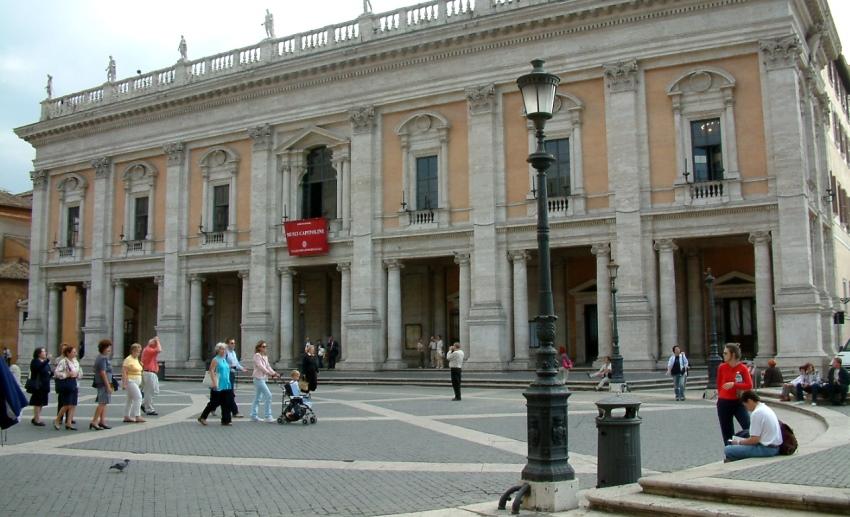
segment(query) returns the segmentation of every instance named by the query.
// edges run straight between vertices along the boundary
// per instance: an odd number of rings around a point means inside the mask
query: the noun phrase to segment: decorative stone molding
[[[98,179],[103,179],[108,178],[111,174],[111,169],[112,161],[110,157],[103,157],[92,160],[91,164],[95,171],[95,177]]]
[[[405,228],[430,229],[449,225],[449,181],[448,134],[450,123],[447,118],[435,111],[427,111],[413,114],[402,121],[395,129],[395,133],[399,136],[402,154],[402,190],[406,205],[399,209],[399,226]],[[437,156],[437,199],[428,206],[418,206],[417,183],[417,159],[430,156]]]
[[[273,132],[270,124],[265,124],[248,129],[248,134],[253,142],[253,150],[267,150],[271,148],[273,140]]]
[[[796,65],[801,56],[801,47],[800,42],[796,35],[791,35],[777,39],[763,40],[758,43],[763,56],[763,62],[768,70],[774,70],[792,67]]]
[[[241,270],[237,272],[237,277],[244,280],[245,279],[249,278],[250,272],[247,270]]]
[[[404,266],[399,259],[387,259],[383,261],[384,267],[389,270],[400,269],[404,268]]]
[[[185,145],[181,142],[173,142],[163,146],[163,150],[167,157],[168,166],[178,166],[184,163],[185,151]]]
[[[473,114],[487,113],[493,110],[495,103],[495,85],[491,82],[490,84],[473,86],[465,88],[465,93],[468,103],[470,113]]]
[[[508,251],[507,255],[510,261],[515,263],[516,262],[526,262],[530,259],[530,255],[527,250],[514,250]]]
[[[115,287],[125,287],[129,284],[126,280],[122,279],[113,279],[112,282],[112,286]]]
[[[238,173],[239,155],[230,148],[222,146],[217,146],[207,151],[199,160],[202,177],[207,178],[213,173],[220,172],[224,175],[229,175],[234,176]]]
[[[667,252],[675,252],[679,248],[672,239],[660,239],[655,241],[654,245],[654,249],[658,251]]]
[[[470,259],[470,254],[466,253],[455,253],[453,261],[456,264],[460,266],[469,265]]]
[[[375,111],[374,106],[365,106],[361,107],[357,107],[349,110],[349,115],[354,133],[364,133],[369,132],[374,128]]]
[[[206,279],[205,277],[199,274],[195,273],[191,273],[187,275],[187,277],[190,283],[194,283],[196,282],[203,283],[207,280]]]
[[[608,64],[603,65],[605,81],[608,88],[612,93],[634,91],[636,90],[638,81],[638,64],[636,59]]]
[[[48,171],[44,169],[38,169],[40,170],[30,171],[30,178],[33,184],[33,190],[43,190],[47,187],[48,177]]]
[[[126,247],[126,253],[134,255],[151,253],[153,248],[152,238],[156,213],[154,209],[155,205],[155,184],[158,172],[154,166],[145,161],[137,161],[129,164],[124,170],[122,177],[124,185],[124,217],[122,227],[122,240]],[[147,198],[147,226],[142,234],[136,234],[135,222],[137,205],[136,199]]]
[[[771,235],[769,231],[754,231],[749,234],[748,241],[754,245],[765,244],[769,243],[771,240]]]
[[[350,262],[341,262],[337,264],[336,269],[337,271],[341,272],[350,271]]]
[[[611,249],[610,243],[596,243],[591,246],[591,252],[594,256],[605,255],[610,255]]]

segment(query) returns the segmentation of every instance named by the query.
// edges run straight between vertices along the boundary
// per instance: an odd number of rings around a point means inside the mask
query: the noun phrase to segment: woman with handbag
[[[210,400],[204,409],[198,420],[199,423],[205,426],[207,417],[220,406],[222,407],[221,416],[221,425],[226,426],[231,426],[231,418],[235,404],[232,383],[231,385],[230,367],[225,357],[228,349],[226,343],[218,343],[215,347],[215,357],[211,360],[208,372],[210,380]]]
[[[122,364],[122,387],[127,393],[123,421],[126,423],[142,423],[147,421],[141,417],[141,408],[142,396],[140,387],[142,382],[142,375],[143,369],[140,360],[142,348],[139,343],[133,343],[130,348],[130,354],[124,360]]]
[[[738,421],[742,431],[746,431],[748,436],[750,421],[749,413],[739,397],[739,392],[753,389],[753,382],[746,364],[739,362],[741,357],[740,345],[736,343],[727,343],[724,348],[723,356],[724,362],[719,365],[716,373],[717,401],[717,413],[723,439],[724,445],[728,445],[734,434],[734,427],[733,418]]]
[[[34,352],[30,367],[30,375],[26,385],[26,391],[31,394],[29,405],[33,406],[34,415],[30,422],[36,426],[43,426],[45,425],[40,418],[42,408],[48,404],[48,397],[50,389],[50,380],[53,375],[53,371],[50,365],[50,359],[44,347],[37,347]]]
[[[77,359],[77,348],[64,342],[61,347],[61,357],[58,361],[54,372],[56,389],[59,401],[59,410],[52,426],[59,431],[64,417],[65,420],[65,429],[74,431],[78,430],[73,425],[75,411],[78,399],[78,380],[82,375],[82,370]]]
[[[106,407],[111,401],[111,396],[113,391],[111,358],[112,342],[107,339],[103,339],[98,344],[99,354],[94,363],[94,378],[93,385],[97,390],[96,402],[98,404],[93,417],[89,425],[89,429],[97,431],[112,428],[106,424]]]

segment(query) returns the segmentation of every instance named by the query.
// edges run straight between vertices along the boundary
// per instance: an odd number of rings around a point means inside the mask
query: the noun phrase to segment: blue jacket
[[[19,418],[23,408],[27,405],[27,398],[14,378],[4,360],[0,362],[0,429],[4,430],[18,423]]]

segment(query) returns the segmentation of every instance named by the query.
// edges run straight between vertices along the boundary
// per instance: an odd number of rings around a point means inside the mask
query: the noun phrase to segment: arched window
[[[336,219],[337,215],[337,186],[336,181],[337,175],[332,163],[332,151],[325,146],[321,146],[308,151],[306,162],[306,172],[302,179],[301,185],[302,191],[302,218],[308,218],[323,217],[327,219]]]

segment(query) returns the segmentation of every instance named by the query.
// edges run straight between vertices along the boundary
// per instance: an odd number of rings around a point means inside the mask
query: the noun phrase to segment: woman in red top
[[[751,390],[753,385],[749,370],[745,364],[739,362],[741,355],[740,346],[736,343],[727,343],[724,348],[723,356],[724,362],[718,368],[716,377],[718,398],[717,403],[717,412],[725,447],[734,434],[733,417],[737,420],[742,430],[749,431],[750,421],[749,414],[745,407],[740,401],[737,394],[739,390]]]

